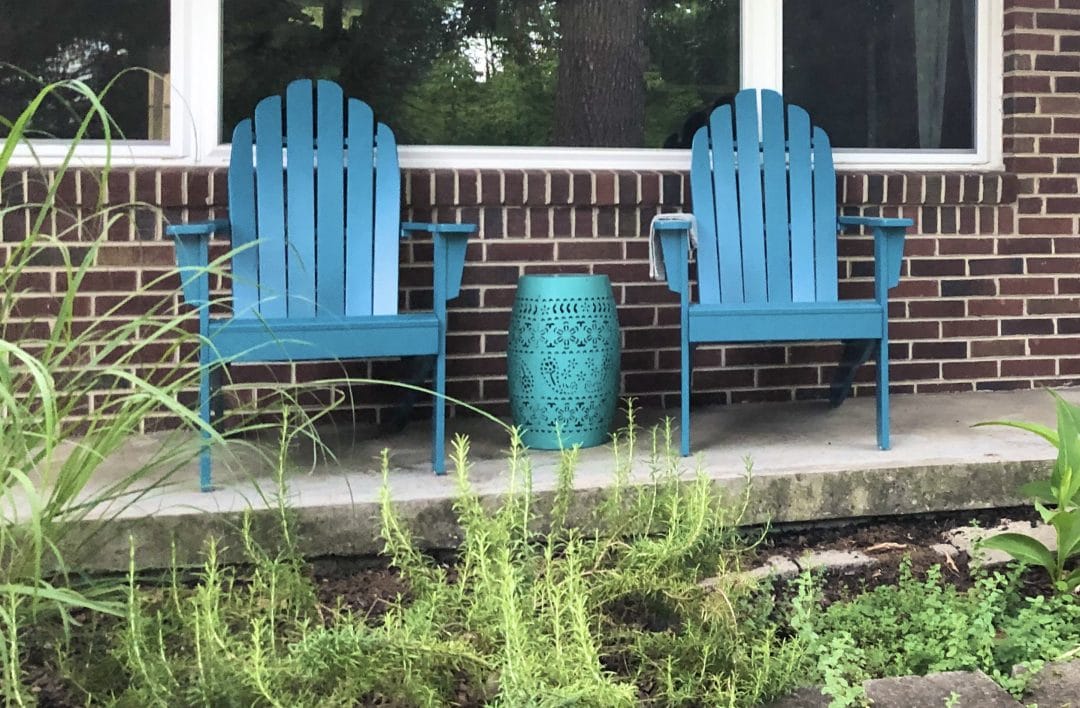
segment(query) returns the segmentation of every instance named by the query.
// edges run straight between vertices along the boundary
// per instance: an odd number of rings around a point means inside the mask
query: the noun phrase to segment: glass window
[[[976,1],[970,0],[791,0],[783,4],[783,83],[786,100],[803,106],[829,134],[834,146],[852,148],[975,149],[974,102],[976,39]]]
[[[170,0],[97,0],[90,2],[40,0],[22,4],[0,24],[0,115],[14,121],[44,83],[67,79],[79,79],[100,93],[119,74],[102,99],[116,124],[112,136],[135,140],[168,141],[169,105],[165,79],[169,73],[170,20]],[[36,113],[27,133],[28,137],[43,139],[72,139],[89,108],[89,102],[72,92],[55,93]],[[104,137],[99,120],[92,123],[87,136],[91,139]],[[120,73],[137,66],[139,70]],[[0,125],[0,135],[8,132]]]
[[[306,76],[337,80],[348,93],[373,105],[380,119],[393,126],[401,143],[423,145],[684,147],[708,109],[739,89],[739,0],[579,0],[572,2],[541,0],[223,0],[222,140],[227,142],[234,124],[250,114],[260,97],[282,92],[289,80]]]

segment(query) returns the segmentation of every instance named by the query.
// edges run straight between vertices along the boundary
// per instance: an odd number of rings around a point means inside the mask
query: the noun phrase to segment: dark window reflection
[[[461,145],[603,145],[633,147],[678,146],[696,114],[739,88],[738,0],[578,0],[572,3],[530,0],[225,0],[223,23],[223,139],[227,141],[236,122],[251,114],[255,103],[264,96],[281,92],[290,80],[307,76],[337,80],[348,94],[371,103],[381,119],[393,127],[401,143]]]
[[[168,140],[169,102],[162,78],[169,72],[169,0],[36,0],[32,3],[13,0],[0,0],[0,64],[0,105],[0,115],[14,121],[36,95],[44,82],[78,78],[99,93],[119,73],[134,66],[149,69],[160,76],[141,71],[124,74],[110,87],[102,100],[124,138],[136,140]],[[39,138],[72,138],[91,104],[72,92],[61,92],[46,101],[32,119],[27,136]],[[86,137],[103,138],[101,123],[95,118]],[[120,137],[114,127],[112,137]],[[7,130],[0,126],[0,136]]]
[[[815,122],[827,130],[834,146],[860,148],[972,149],[974,145],[975,0],[802,0],[784,3],[784,98],[808,109]]]

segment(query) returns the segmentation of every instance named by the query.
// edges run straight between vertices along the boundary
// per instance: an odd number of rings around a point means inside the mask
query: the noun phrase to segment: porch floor
[[[696,410],[693,417],[692,457],[682,461],[688,472],[698,467],[720,486],[737,493],[745,484],[745,458],[752,460],[751,493],[745,523],[786,522],[1005,506],[1021,503],[1015,487],[1044,473],[1055,451],[1039,437],[1003,426],[971,428],[978,421],[1006,419],[1054,424],[1053,400],[1045,391],[892,396],[892,450],[882,451],[875,446],[873,398],[854,399],[833,410],[823,402],[736,405]],[[378,551],[378,507],[382,477],[378,470],[381,449],[390,448],[390,495],[423,543],[438,547],[452,546],[458,537],[451,506],[456,486],[455,475],[436,477],[430,472],[430,430],[426,422],[413,422],[402,434],[378,437],[372,429],[340,426],[320,431],[334,458],[313,465],[310,444],[295,451],[286,489],[304,551],[312,555],[365,555]],[[256,515],[255,527],[273,535],[273,469],[250,446],[236,443],[215,459],[215,492],[199,493],[195,461],[143,497],[96,510],[97,520],[84,522],[106,532],[74,562],[95,569],[117,569],[127,567],[129,534],[135,537],[138,564],[152,566],[167,564],[173,540],[181,562],[195,562],[208,532],[233,539],[245,509]],[[482,496],[496,496],[508,490],[507,433],[493,422],[472,418],[450,419],[448,431],[470,437],[470,481]],[[582,506],[612,484],[615,465],[611,445],[581,450],[574,483]],[[106,465],[94,490],[125,474],[163,444],[176,445],[175,436],[151,435],[137,439]],[[529,452],[534,489],[542,499],[555,489],[559,452]],[[638,457],[630,481],[648,480],[648,427],[638,440]],[[662,412],[642,411],[641,423],[647,427],[663,419]],[[1080,403],[1080,388],[1062,391],[1071,402]],[[673,445],[677,445],[677,424],[672,423]]]

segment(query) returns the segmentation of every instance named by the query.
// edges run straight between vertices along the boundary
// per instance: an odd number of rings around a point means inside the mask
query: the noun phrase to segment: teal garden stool
[[[618,399],[620,375],[620,336],[615,303],[607,275],[525,275],[520,278],[511,316],[507,354],[509,397],[513,420],[523,431],[523,443],[533,449],[553,449],[596,446],[608,440]]]

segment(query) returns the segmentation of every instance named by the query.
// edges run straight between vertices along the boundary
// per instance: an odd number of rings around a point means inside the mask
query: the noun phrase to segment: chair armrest
[[[672,231],[688,230],[695,220],[692,215],[674,214],[666,214],[663,219],[657,219],[652,223],[652,228],[659,232]]]
[[[176,237],[181,236],[193,236],[202,235],[209,236],[216,232],[228,232],[230,229],[230,223],[228,219],[217,219],[217,220],[198,222],[187,224],[166,225],[165,234]]]
[[[663,274],[671,291],[680,294],[685,301],[689,295],[689,273],[690,227],[691,221],[688,219],[683,221],[675,220],[654,223],[655,233],[660,242],[661,253],[663,258]]]
[[[876,299],[883,302],[887,295],[887,290],[898,285],[903,257],[906,229],[913,224],[913,220],[906,218],[874,217],[869,216],[838,216],[839,226],[858,226],[871,228],[875,241],[875,285]]]
[[[228,220],[219,220],[166,226],[166,234],[174,238],[176,256],[178,269],[182,283],[182,292],[185,301],[196,307],[203,307],[209,303],[209,279],[208,275],[209,257],[209,237],[216,232],[229,230],[230,226]]]
[[[471,234],[476,232],[478,227],[474,224],[444,223],[434,223],[404,222],[401,225],[402,237],[407,237],[414,232],[426,232],[434,234]]]
[[[838,217],[838,223],[842,226],[888,227],[908,227],[913,225],[913,220],[908,218],[864,216],[846,216],[842,215]]]
[[[434,302],[436,310],[441,319],[445,319],[445,303],[459,296],[464,266],[466,248],[469,236],[477,231],[477,224],[403,222],[401,226],[403,238],[415,232],[427,232],[433,234],[434,246]]]

